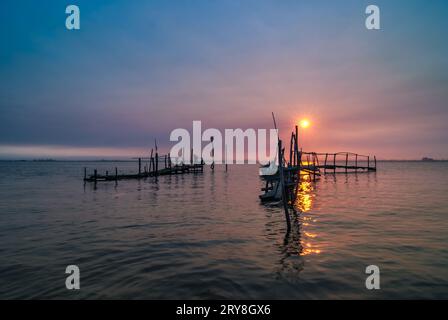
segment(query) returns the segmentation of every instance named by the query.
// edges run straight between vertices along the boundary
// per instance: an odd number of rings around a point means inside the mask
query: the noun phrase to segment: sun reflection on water
[[[302,256],[314,254],[319,254],[323,251],[318,244],[317,240],[319,236],[315,229],[317,219],[314,218],[311,211],[313,207],[314,199],[314,183],[307,179],[302,179],[298,186],[296,199],[294,203],[294,208],[299,212],[299,218],[302,228],[302,237],[300,237],[300,245],[301,249],[299,255]]]

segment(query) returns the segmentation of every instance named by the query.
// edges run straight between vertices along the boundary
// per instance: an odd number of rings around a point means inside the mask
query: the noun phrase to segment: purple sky
[[[191,130],[192,120],[202,120],[203,126],[217,128],[272,128],[271,111],[275,111],[282,134],[288,134],[300,118],[308,117],[313,125],[301,134],[304,149],[323,152],[348,151],[377,155],[381,159],[418,159],[424,156],[448,158],[448,71],[446,31],[447,1],[374,1],[381,9],[381,31],[368,31],[364,25],[364,10],[371,1],[200,1],[77,1],[81,11],[81,31],[65,30],[65,5],[59,1],[35,2],[37,1],[4,1],[0,17],[0,82],[0,111],[2,122],[0,129],[0,158],[102,158],[131,157],[147,152],[156,137],[162,150],[169,150],[169,133],[177,127]]]

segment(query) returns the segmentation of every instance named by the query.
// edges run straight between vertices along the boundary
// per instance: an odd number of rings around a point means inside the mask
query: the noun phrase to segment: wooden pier
[[[119,174],[116,166],[113,172],[105,171],[105,174],[99,174],[97,169],[94,169],[93,174],[87,175],[87,168],[84,168],[84,181],[89,182],[114,181],[130,179],[143,179],[153,177],[168,175],[174,175],[192,173],[202,173],[204,169],[204,162],[201,158],[201,163],[193,163],[192,158],[189,164],[180,163],[178,164],[173,164],[171,158],[170,154],[160,156],[156,153],[154,157],[151,151],[151,157],[147,158],[136,158],[138,161],[138,171],[133,174]],[[149,160],[146,165],[142,166],[142,160]]]
[[[324,172],[322,173],[342,173],[370,171],[376,171],[376,156],[372,157],[349,152],[327,153],[301,152],[301,164],[302,168],[315,167]]]
[[[299,184],[302,179],[306,178],[314,181],[323,174],[370,172],[376,172],[377,168],[376,156],[372,157],[349,152],[327,153],[305,152],[299,149],[298,138],[298,126],[295,126],[295,132],[291,133],[289,149],[289,159],[285,155],[285,151],[282,140],[278,139],[278,168],[277,172],[264,175],[260,173],[261,177],[265,182],[265,186],[260,190],[264,193],[259,196],[262,201],[277,201],[281,200],[283,204],[288,231],[289,232],[291,224],[289,210],[294,210],[293,205],[299,190]],[[274,125],[276,126],[274,117]]]

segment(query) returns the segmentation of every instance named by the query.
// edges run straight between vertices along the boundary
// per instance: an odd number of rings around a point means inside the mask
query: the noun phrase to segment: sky
[[[323,152],[349,151],[375,155],[380,159],[419,159],[423,157],[448,158],[448,40],[446,42],[448,2],[441,0],[369,0],[306,1],[302,0],[140,0],[37,1],[3,0],[0,15],[0,159],[57,158],[123,158],[145,155],[157,139],[160,150],[167,151],[174,143],[169,141],[170,132],[178,127],[192,130],[192,120],[201,120],[204,128],[272,128],[271,112],[275,112],[281,136],[286,137],[301,118],[310,118],[311,127],[299,133],[304,150]],[[67,4],[77,4],[81,12],[81,29],[69,31],[65,26]],[[381,30],[367,30],[365,9],[370,3],[380,7]]]

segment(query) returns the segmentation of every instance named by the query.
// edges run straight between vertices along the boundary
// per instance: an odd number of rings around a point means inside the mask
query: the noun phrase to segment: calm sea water
[[[124,171],[136,171],[135,163],[29,162],[0,162],[0,299],[23,298],[100,298],[162,299],[187,298],[347,299],[356,298],[448,298],[448,163],[380,162],[377,173],[328,175],[313,183],[303,181],[296,206],[301,212],[294,218],[292,232],[286,236],[284,213],[281,206],[261,204],[258,199],[261,185],[256,166],[232,166],[227,174],[219,165],[213,174],[208,167],[203,174],[160,177],[157,182],[153,179],[98,183],[97,188],[82,181],[83,167],[112,170],[116,165]],[[69,292],[65,287],[65,267],[72,264],[78,265],[81,271],[81,290]],[[365,268],[373,263],[381,269],[381,289],[369,291],[365,287]]]

